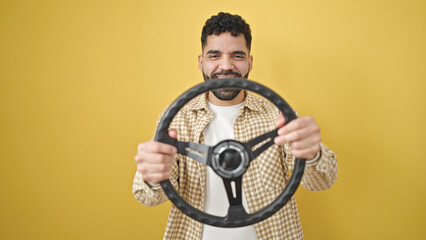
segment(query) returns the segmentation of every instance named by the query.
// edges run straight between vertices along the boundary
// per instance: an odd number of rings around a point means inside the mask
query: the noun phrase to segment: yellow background
[[[0,0],[0,135],[0,239],[162,239],[170,203],[150,209],[138,203],[131,194],[131,183],[136,168],[133,160],[137,144],[152,137],[158,114],[182,92],[203,80],[195,62],[200,51],[200,32],[205,20],[221,10],[242,15],[252,26],[254,66],[250,79],[258,81],[275,90],[303,115],[313,115],[321,126],[323,141],[338,155],[339,177],[333,189],[322,192],[309,192],[301,188],[296,194],[306,239],[426,239],[426,156],[425,152],[426,82],[426,1],[381,0],[229,1],[86,1],[36,1]]]

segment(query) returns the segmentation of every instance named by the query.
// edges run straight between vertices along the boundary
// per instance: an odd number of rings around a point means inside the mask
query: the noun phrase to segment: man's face
[[[249,53],[247,48],[245,39],[243,33],[236,37],[231,35],[229,32],[225,32],[218,35],[211,35],[207,37],[207,41],[202,54],[198,56],[199,69],[201,70],[205,81],[218,78],[247,78],[252,68],[253,57]],[[241,90],[229,89],[220,89],[212,91],[213,93],[218,99],[228,101],[234,99]]]

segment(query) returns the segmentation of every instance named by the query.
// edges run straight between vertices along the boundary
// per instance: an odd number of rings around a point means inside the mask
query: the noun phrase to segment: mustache
[[[211,76],[212,80],[214,78],[218,78],[219,75],[227,76],[228,75],[233,75],[240,78],[242,77],[241,74],[237,73],[238,72],[234,72],[231,70],[224,70],[226,71],[217,72],[212,74]]]

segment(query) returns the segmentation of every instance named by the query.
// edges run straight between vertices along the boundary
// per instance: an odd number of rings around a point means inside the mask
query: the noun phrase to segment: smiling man
[[[336,155],[321,143],[320,128],[312,117],[301,117],[287,124],[282,116],[274,105],[262,98],[256,97],[249,92],[235,89],[219,89],[199,96],[190,101],[175,117],[170,127],[169,135],[182,141],[201,143],[212,146],[227,138],[245,142],[274,128],[279,128],[278,135],[274,140],[275,144],[269,148],[252,162],[243,177],[242,203],[248,213],[256,212],[270,204],[282,191],[288,182],[294,166],[295,157],[307,159],[302,185],[308,190],[315,191],[328,189],[333,185],[337,177]],[[155,206],[165,202],[167,198],[158,183],[168,178],[182,197],[193,206],[207,213],[225,217],[229,204],[225,188],[221,178],[209,167],[177,153],[176,147],[152,140],[139,144],[135,158],[137,169],[133,185],[133,193],[136,199],[146,206]],[[239,16],[226,13],[219,13],[206,21],[201,37],[202,53],[198,57],[198,65],[205,81],[221,78],[247,78],[253,66],[253,58],[250,54],[252,37],[249,25]],[[268,219],[251,226],[236,228],[222,228],[205,225],[190,218],[172,205],[164,239],[240,240],[304,239],[295,199],[293,196],[284,207]]]

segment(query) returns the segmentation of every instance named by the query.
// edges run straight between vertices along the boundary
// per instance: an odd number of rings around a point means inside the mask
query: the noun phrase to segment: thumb
[[[170,129],[168,132],[169,136],[172,138],[177,139],[177,134],[178,136],[176,129]]]

